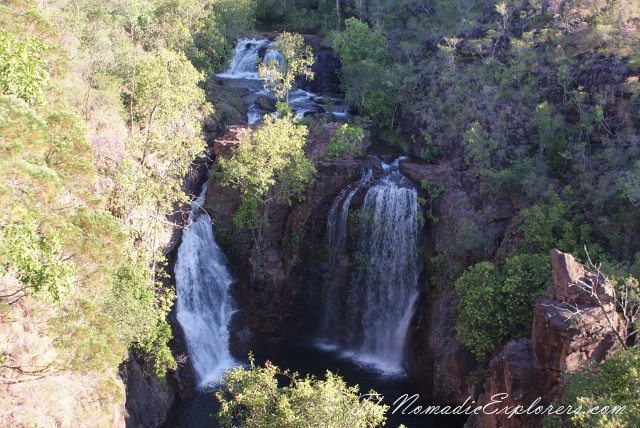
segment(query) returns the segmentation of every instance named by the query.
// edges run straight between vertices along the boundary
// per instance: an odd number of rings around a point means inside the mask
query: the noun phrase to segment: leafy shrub
[[[633,348],[629,350],[620,350],[600,364],[596,363],[591,363],[577,371],[563,373],[561,381],[564,391],[562,397],[556,400],[555,407],[562,406],[571,406],[574,410],[580,407],[582,411],[578,414],[569,414],[546,416],[542,424],[546,428],[561,426],[573,428],[592,427],[635,427],[640,426],[640,403],[637,398],[640,394],[640,348]],[[602,415],[597,412],[587,413],[588,409],[593,409],[597,406],[601,411],[606,407],[608,411],[616,406],[624,407],[623,413],[619,414]]]
[[[509,257],[500,268],[489,262],[481,262],[465,270],[455,283],[455,288],[459,296],[457,325],[458,339],[478,357],[482,357],[490,353],[507,340],[529,336],[533,317],[533,310],[536,300],[546,289],[550,280],[551,268],[549,257],[545,255],[527,254]]]
[[[300,378],[296,373],[284,372],[267,361],[264,368],[256,367],[250,354],[250,367],[246,368],[240,367],[228,372],[223,380],[224,388],[215,394],[222,404],[216,416],[223,426],[230,427],[237,426],[263,428],[283,428],[307,426],[332,428],[337,427],[375,427],[383,424],[385,407],[369,401],[361,403],[358,399],[358,387],[348,387],[342,379],[328,371],[324,381],[311,377]],[[278,387],[278,378],[284,378],[289,381],[287,386]]]
[[[326,160],[331,161],[345,155],[349,157],[361,154],[361,150],[357,146],[357,144],[361,143],[364,137],[364,132],[361,127],[354,125],[349,126],[349,125],[345,123],[336,131],[336,137],[332,137],[327,148]]]

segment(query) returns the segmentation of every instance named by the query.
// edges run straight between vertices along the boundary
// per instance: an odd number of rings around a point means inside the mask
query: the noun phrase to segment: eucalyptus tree
[[[314,74],[311,70],[314,60],[313,54],[310,46],[305,46],[303,38],[300,34],[284,32],[277,36],[274,46],[283,57],[283,61],[282,65],[278,60],[271,60],[264,62],[259,65],[259,77],[265,80],[264,86],[274,91],[277,98],[288,102],[288,95],[292,88],[296,77],[301,75],[309,80],[313,79]]]

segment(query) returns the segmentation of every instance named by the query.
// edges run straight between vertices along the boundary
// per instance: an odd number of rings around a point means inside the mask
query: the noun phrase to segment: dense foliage
[[[246,369],[241,367],[228,372],[223,381],[225,387],[216,394],[221,403],[221,407],[216,416],[223,426],[228,427],[243,426],[241,427],[281,428],[305,426],[324,427],[348,427],[363,428],[380,426],[386,419],[384,415],[386,408],[371,401],[359,401],[358,387],[348,387],[340,377],[328,372],[325,380],[319,380],[313,377],[300,378],[296,373],[284,372],[267,361],[264,367],[256,367],[252,358],[251,365]],[[278,386],[283,380],[287,380],[284,386]]]
[[[630,350],[621,350],[600,364],[589,364],[580,371],[564,373],[562,379],[564,391],[563,396],[555,403],[556,407],[561,406],[570,406],[574,410],[579,408],[583,411],[578,414],[570,414],[546,416],[543,426],[550,428],[560,426],[571,427],[634,427],[640,425],[640,405],[637,398],[640,393],[640,349],[635,348]],[[624,410],[618,414],[600,414],[604,409],[611,410],[617,406]],[[597,412],[587,412],[597,407]]]
[[[219,158],[220,178],[223,184],[240,190],[243,195],[242,205],[236,212],[234,219],[236,226],[245,227],[258,232],[254,237],[257,245],[261,245],[262,229],[268,225],[269,206],[277,202],[291,203],[292,199],[300,196],[311,180],[315,171],[313,164],[306,156],[304,151],[308,130],[306,126],[301,124],[295,115],[289,114],[282,117],[275,115],[265,115],[263,124],[240,144],[230,159]]]
[[[0,5],[0,188],[0,294],[3,319],[15,319],[23,301],[33,295],[40,306],[23,321],[28,324],[44,316],[43,336],[50,336],[57,347],[48,351],[47,373],[79,372],[95,377],[99,407],[111,416],[109,405],[119,393],[112,378],[127,350],[133,350],[147,371],[163,379],[166,370],[177,367],[167,343],[173,337],[166,317],[175,299],[175,292],[164,284],[164,252],[181,204],[189,200],[181,186],[192,162],[205,147],[201,131],[201,120],[212,111],[202,86],[205,71],[220,70],[229,58],[237,35],[253,25],[254,2],[185,0],[120,2],[102,1],[44,2],[39,10],[34,1],[14,0]],[[9,336],[0,349],[0,359],[14,361],[1,369],[25,375],[42,355],[31,355],[28,342],[23,354],[13,354],[25,338]]]
[[[459,313],[457,323],[458,339],[479,357],[483,357],[508,340],[530,336],[535,302],[547,288],[551,277],[550,259],[547,255],[535,255],[523,254],[507,258],[501,266],[497,267],[489,262],[481,262],[467,269],[455,282],[455,288],[460,297],[458,308]]]

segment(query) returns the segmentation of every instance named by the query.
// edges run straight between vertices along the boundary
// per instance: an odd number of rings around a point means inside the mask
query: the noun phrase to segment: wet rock
[[[340,83],[338,74],[341,67],[341,61],[339,55],[331,49],[327,48],[322,48],[315,53],[315,60],[312,69],[314,76],[314,80],[298,79],[296,83],[298,87],[306,91],[318,93],[336,93],[340,92],[339,87]]]
[[[446,296],[429,300],[418,315],[417,325],[410,334],[409,341],[409,362],[407,368],[408,375],[415,383],[423,398],[431,402],[446,403],[463,403],[467,397],[476,395],[474,386],[467,386],[466,378],[477,368],[478,364],[472,353],[457,340],[453,311],[455,293],[448,293]]]
[[[260,95],[255,101],[255,105],[262,110],[268,112],[275,112],[276,110],[276,103],[275,99],[273,99],[265,95]]]

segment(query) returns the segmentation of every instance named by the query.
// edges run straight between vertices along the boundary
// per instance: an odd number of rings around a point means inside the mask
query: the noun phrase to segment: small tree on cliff
[[[277,98],[288,102],[288,97],[289,93],[293,87],[293,83],[296,77],[301,75],[310,80],[314,77],[311,67],[315,61],[310,46],[305,47],[303,38],[300,34],[284,32],[276,37],[275,47],[280,52],[283,57],[283,64],[276,60],[271,60],[259,65],[259,75],[265,82],[265,87],[274,91]]]
[[[243,196],[241,205],[235,213],[234,222],[238,227],[246,227],[252,231],[257,248],[261,247],[262,233],[268,222],[269,207],[273,201],[291,203],[293,198],[299,197],[311,180],[315,171],[313,164],[305,155],[304,150],[308,129],[297,120],[291,113],[282,117],[271,115],[265,115],[263,125],[250,136],[242,141],[230,159],[221,158],[219,162],[222,184],[241,190]]]

